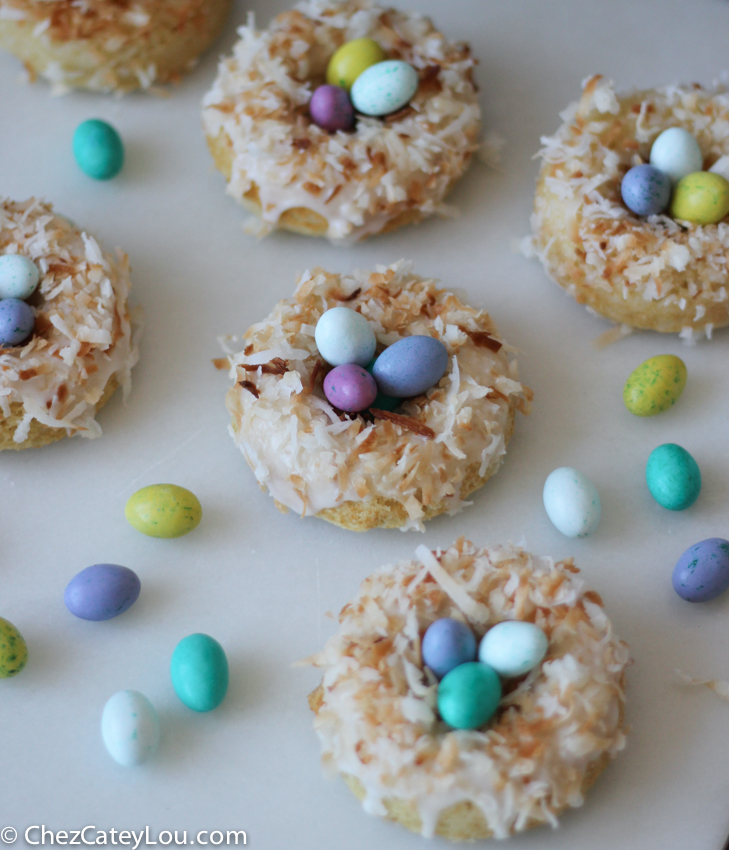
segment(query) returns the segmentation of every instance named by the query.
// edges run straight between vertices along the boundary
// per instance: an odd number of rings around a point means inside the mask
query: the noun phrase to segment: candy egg
[[[174,538],[184,535],[198,526],[202,517],[202,508],[198,499],[192,492],[182,487],[170,484],[159,484],[145,487],[139,490],[130,497],[125,508],[125,518],[137,530],[149,536],[161,538]]]
[[[433,622],[426,631],[423,637],[421,648],[423,663],[430,668],[438,678],[442,678],[455,667],[465,663],[474,661],[476,657],[476,640],[472,631],[464,622],[451,618],[442,618]]]
[[[662,132],[653,143],[650,154],[650,165],[669,176],[672,183],[676,183],[682,178],[687,175],[701,170],[703,165],[703,157],[697,141],[694,136],[683,128],[673,127]]]
[[[101,726],[102,738],[106,748],[115,761],[124,766],[135,766],[143,763],[152,755],[158,746],[160,734],[160,724],[156,710],[146,696],[134,690],[123,690],[115,694],[107,701],[102,714]]]
[[[359,313],[346,307],[333,307],[324,312],[318,320],[315,331],[315,341],[320,354],[329,364],[336,366],[353,363],[365,367],[374,356],[376,341],[374,330],[367,320]]]
[[[353,105],[358,112],[371,116],[383,116],[397,111],[407,105],[414,96],[418,88],[419,80],[416,70],[406,62],[398,60],[388,60],[371,66],[357,77],[351,89],[351,97]]]
[[[702,602],[716,598],[729,588],[729,541],[721,538],[710,538],[693,545],[682,554],[675,567],[672,576],[673,588],[680,597],[691,602]]]
[[[675,511],[684,510],[693,504],[698,497],[701,489],[701,474],[698,466],[691,454],[678,445],[669,443],[659,446],[651,452],[646,467],[646,482],[651,495],[662,507]]]
[[[401,405],[402,400],[396,397],[390,396],[383,393],[378,389],[377,395],[371,406],[374,409],[383,410],[391,412],[396,410]],[[372,359],[366,368],[369,373],[373,375],[373,370],[376,359]]]
[[[0,679],[10,678],[20,673],[26,664],[28,656],[27,644],[15,626],[7,620],[0,616]]]
[[[598,493],[593,483],[585,475],[573,468],[563,467],[554,470],[546,479],[543,492],[544,506],[550,520],[561,533],[569,537],[584,537],[597,531],[601,515],[601,505]]]
[[[442,719],[450,726],[460,729],[476,729],[482,727],[494,714],[501,699],[502,689],[498,675],[490,666],[477,662],[468,662],[452,669],[439,683],[437,695],[437,707]]]
[[[675,186],[670,211],[672,218],[701,225],[715,224],[722,220],[729,212],[729,181],[718,173],[699,171],[682,178]]]
[[[656,215],[665,211],[671,199],[671,184],[669,176],[650,165],[643,164],[631,168],[624,176],[621,185],[621,192],[623,200],[628,208],[637,215],[644,216]]]
[[[321,85],[314,91],[309,106],[310,115],[315,124],[328,132],[345,131],[351,129],[355,123],[355,114],[353,106],[346,90],[336,85]]]
[[[198,712],[207,712],[219,706],[226,696],[229,680],[229,672],[227,658],[222,646],[210,636],[200,633],[189,635],[180,641],[173,652],[170,669],[173,687],[178,696],[185,705]]]
[[[124,163],[124,148],[121,138],[116,130],[108,123],[97,119],[91,119],[80,124],[75,131],[73,139],[73,153],[78,165],[83,172],[94,179],[101,180],[111,179],[121,171]]]
[[[684,362],[674,355],[658,355],[643,362],[629,376],[623,389],[623,398],[626,408],[635,415],[644,417],[658,414],[670,408],[682,394],[687,380],[687,371]]]
[[[358,412],[372,406],[377,396],[377,386],[373,377],[362,367],[355,364],[344,364],[331,370],[324,379],[323,388],[327,399],[335,407],[346,412]]]
[[[439,340],[429,336],[413,335],[402,339],[385,349],[375,361],[372,372],[381,393],[398,398],[407,398],[422,394],[438,383],[447,370],[449,361],[448,352],[444,344]]]
[[[87,620],[96,621],[108,620],[123,613],[131,607],[138,598],[141,587],[137,574],[127,567],[111,564],[97,564],[80,571],[67,585],[64,595],[64,601],[69,611],[77,617]]]
[[[368,38],[360,38],[345,43],[332,55],[327,66],[326,79],[328,84],[341,87],[348,92],[359,75],[371,66],[381,62],[385,59],[385,53],[375,40]]]
[[[0,255],[0,299],[13,299],[24,300],[31,296],[37,287],[40,275],[37,265],[29,258],[23,255],[15,254]]]
[[[500,622],[487,631],[480,643],[478,654],[479,661],[490,666],[502,677],[515,677],[522,676],[541,663],[547,651],[549,641],[542,629],[530,622],[514,620]]]
[[[0,301],[0,345],[10,347],[20,345],[31,335],[35,322],[33,310],[26,302],[13,298],[7,298]]]

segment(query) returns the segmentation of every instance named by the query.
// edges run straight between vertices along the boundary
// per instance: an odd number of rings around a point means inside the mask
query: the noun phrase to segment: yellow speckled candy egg
[[[359,75],[369,67],[383,61],[386,57],[384,51],[377,42],[370,38],[360,38],[344,43],[332,56],[327,67],[326,78],[327,84],[339,86],[349,91]]]
[[[718,173],[699,171],[683,177],[675,186],[670,209],[671,216],[676,219],[702,225],[719,223],[729,212],[729,181]]]
[[[670,408],[682,394],[687,380],[687,370],[683,360],[673,355],[660,355],[648,359],[635,369],[627,379],[623,393],[624,403],[628,410],[635,415],[644,417],[658,414]]]
[[[27,644],[15,626],[0,616],[0,679],[9,678],[18,674],[25,667],[28,656]]]
[[[161,538],[174,538],[179,537],[193,530],[200,523],[202,516],[202,507],[196,496],[190,491],[182,487],[170,484],[159,484],[142,488],[131,496],[125,507],[125,518],[137,530],[149,536]]]

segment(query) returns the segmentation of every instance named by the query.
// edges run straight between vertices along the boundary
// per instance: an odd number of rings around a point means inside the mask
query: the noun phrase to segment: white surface
[[[513,252],[511,242],[527,232],[540,134],[553,132],[584,76],[599,70],[623,86],[711,80],[725,67],[729,4],[720,0],[458,0],[400,0],[434,16],[451,37],[470,39],[477,57],[486,125],[508,140],[501,173],[476,165],[452,196],[464,214],[459,221],[432,221],[348,250],[293,235],[274,235],[260,244],[241,233],[242,211],[224,193],[200,133],[198,104],[214,77],[215,54],[231,48],[234,28],[171,98],[50,97],[45,85],[21,86],[16,61],[1,56],[0,191],[16,198],[44,195],[68,216],[131,255],[136,301],[143,303],[148,324],[129,406],[116,396],[100,416],[105,435],[97,441],[67,440],[41,450],[1,455],[0,614],[18,626],[30,648],[30,663],[20,676],[0,683],[0,827],[97,828],[168,830],[247,830],[249,846],[269,850],[359,850],[424,848],[424,839],[365,815],[341,782],[323,779],[306,696],[319,680],[316,671],[290,665],[320,647],[335,626],[325,612],[337,612],[375,567],[410,555],[419,543],[445,546],[462,533],[477,542],[524,541],[534,552],[574,557],[592,586],[601,593],[619,634],[630,643],[636,663],[629,673],[629,746],[596,785],[583,808],[566,815],[558,832],[545,829],[512,840],[508,847],[571,850],[720,850],[729,826],[729,706],[708,692],[678,685],[673,670],[729,678],[729,596],[700,606],[682,602],[670,588],[671,568],[685,547],[708,536],[728,536],[727,372],[729,333],[688,349],[675,338],[639,333],[599,353],[591,343],[609,325],[576,306],[534,265]],[[259,487],[226,432],[226,375],[212,368],[219,333],[241,333],[293,289],[295,271],[317,264],[340,271],[403,258],[492,311],[506,339],[520,347],[522,377],[536,392],[533,417],[519,419],[505,467],[461,515],[432,521],[425,535],[386,530],[357,536],[319,521],[280,515]],[[200,716],[182,706],[172,690],[168,669],[175,643],[192,631],[208,631],[224,645],[232,665],[230,694],[220,710]],[[160,711],[164,736],[157,757],[139,769],[121,769],[106,753],[100,736],[100,715],[108,696],[125,687],[144,692]],[[143,594],[130,612],[105,624],[75,620],[63,606],[63,588],[79,569],[103,561],[125,564],[140,573]],[[139,487],[161,481],[188,486],[200,497],[205,513],[199,530],[176,541],[145,539],[123,520],[124,501]],[[604,508],[600,531],[586,540],[569,540],[554,530],[541,505],[546,474],[561,465],[577,466],[597,484]],[[686,359],[688,387],[676,408],[652,420],[628,415],[620,398],[625,377],[643,359],[665,351]],[[644,463],[653,447],[669,440],[685,446],[702,467],[705,487],[696,505],[678,515],[653,503],[643,480]],[[105,184],[92,182],[76,169],[70,152],[72,132],[81,120],[97,116],[114,122],[126,141],[129,162],[120,178]],[[261,23],[287,3],[255,3]],[[245,4],[239,3],[234,22],[244,21]]]

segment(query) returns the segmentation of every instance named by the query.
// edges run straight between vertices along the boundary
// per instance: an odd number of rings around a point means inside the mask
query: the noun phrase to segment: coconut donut
[[[368,0],[310,0],[277,17],[266,31],[256,31],[252,16],[231,57],[222,61],[216,81],[204,101],[203,126],[216,165],[228,180],[227,193],[262,219],[256,230],[261,235],[278,228],[337,241],[353,241],[418,221],[430,214],[449,211],[441,202],[468,165],[480,131],[480,112],[472,74],[475,63],[467,45],[448,42],[426,17],[376,6]],[[328,60],[344,42],[366,37],[376,40],[390,59],[405,60],[417,70],[421,83],[409,106],[383,119],[359,115],[354,131],[329,134],[311,121],[307,108],[315,87],[323,83]]]
[[[25,342],[14,347],[0,347],[0,450],[37,447],[74,434],[94,438],[102,433],[94,417],[120,384],[126,395],[130,388],[131,370],[139,355],[133,340],[127,299],[130,287],[128,258],[120,250],[115,257],[103,252],[95,239],[55,213],[51,205],[32,199],[26,202],[0,201],[0,255],[21,254],[34,261],[40,272],[40,284],[28,301],[35,315],[35,330]]]
[[[461,509],[467,496],[486,482],[500,467],[513,429],[515,411],[528,412],[532,392],[519,382],[512,348],[502,342],[488,313],[465,306],[455,295],[412,273],[410,265],[402,262],[370,272],[360,270],[350,275],[331,274],[319,268],[302,274],[293,297],[279,302],[266,319],[247,330],[244,350],[229,357],[234,384],[225,399],[232,418],[231,433],[263,489],[267,489],[280,507],[289,508],[304,516],[315,515],[346,528],[361,531],[376,527],[423,528],[424,521],[444,512],[454,513]],[[328,404],[321,387],[329,368],[318,352],[313,334],[322,312],[339,304],[352,308],[372,323],[379,351],[408,335],[428,335],[440,339],[447,348],[450,363],[442,380],[425,394],[404,401],[398,412],[345,414]]]
[[[712,329],[729,324],[726,264],[729,254],[729,225],[726,219],[717,224],[703,226],[674,220],[666,214],[642,218],[629,211],[621,199],[621,181],[628,168],[648,161],[652,143],[661,132],[671,127],[682,127],[696,138],[703,154],[705,170],[729,153],[729,136],[725,130],[729,115],[729,92],[723,87],[708,91],[698,86],[675,86],[617,95],[610,81],[594,75],[584,83],[582,97],[562,114],[564,122],[555,135],[544,139],[532,223],[533,237],[526,251],[539,257],[549,275],[578,301],[609,319],[638,328],[680,333],[684,337],[711,335]]]
[[[174,82],[193,67],[199,56],[220,33],[230,10],[231,0],[88,0],[79,3],[68,0],[0,0],[0,47],[14,54],[22,61],[32,78],[39,76],[51,82],[54,93],[62,93],[74,88],[105,92],[148,89],[152,84]]]
[[[629,660],[628,647],[615,637],[599,596],[585,588],[571,559],[557,562],[508,546],[480,549],[462,538],[444,552],[418,546],[415,559],[379,569],[362,583],[359,593],[340,613],[338,630],[321,652],[307,660],[324,672],[321,684],[309,697],[326,771],[342,775],[368,813],[386,817],[426,836],[440,835],[453,840],[500,838],[545,823],[557,826],[557,817],[564,809],[581,805],[585,793],[610,760],[624,745],[624,673]],[[467,731],[451,729],[437,716],[437,682],[431,671],[423,666],[420,641],[429,624],[446,616],[468,623],[478,640],[493,625],[508,619],[533,622],[547,634],[548,648],[544,661],[505,691],[496,713],[484,727]]]

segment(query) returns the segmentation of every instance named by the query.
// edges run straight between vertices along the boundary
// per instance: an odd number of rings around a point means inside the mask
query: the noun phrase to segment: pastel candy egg
[[[161,538],[174,538],[182,536],[197,527],[202,517],[202,508],[198,499],[192,492],[180,486],[169,484],[159,484],[145,487],[133,494],[128,501],[125,508],[125,518],[137,530],[149,536]]]
[[[651,452],[646,465],[646,483],[653,498],[664,508],[675,511],[684,510],[693,504],[698,498],[701,488],[701,474],[698,466],[691,454],[678,445],[669,443],[659,446]]]
[[[200,633],[189,635],[180,641],[173,652],[170,669],[173,687],[178,696],[185,705],[198,712],[207,712],[219,706],[226,696],[229,680],[229,672],[227,658],[222,646],[210,636]]]
[[[459,729],[476,729],[485,725],[495,712],[501,699],[502,689],[498,674],[490,666],[477,662],[468,662],[452,669],[439,683],[437,695],[437,707],[442,719],[450,726]]]
[[[77,617],[87,620],[96,621],[108,620],[123,613],[131,607],[140,595],[141,583],[136,573],[127,567],[111,564],[97,564],[80,571],[67,585],[64,595],[64,601],[69,611]]]
[[[107,702],[103,710],[101,724],[102,738],[107,750],[115,761],[124,766],[135,766],[143,763],[154,753],[158,746],[160,734],[160,725],[158,715],[153,705],[142,693],[132,690],[123,690],[113,695]]]
[[[530,622],[511,620],[501,622],[487,631],[480,643],[478,655],[479,661],[490,666],[502,677],[516,677],[524,675],[541,663],[547,651],[549,641],[542,629]]]
[[[433,622],[426,631],[423,637],[421,648],[423,663],[432,670],[438,678],[442,678],[454,668],[464,663],[474,661],[476,657],[476,640],[473,633],[469,627],[461,621],[451,618],[442,618]]]
[[[10,678],[20,673],[26,664],[28,656],[27,644],[15,626],[7,620],[0,616],[0,679]]]
[[[447,349],[441,341],[430,336],[414,335],[402,339],[385,349],[375,361],[372,372],[381,393],[398,398],[407,398],[422,394],[438,383],[447,370],[449,361]]]
[[[550,520],[561,533],[569,537],[584,537],[597,531],[601,515],[601,505],[598,493],[593,483],[585,475],[573,468],[563,467],[554,470],[546,479],[543,492],[544,507]]]
[[[328,84],[341,87],[348,92],[359,75],[371,66],[381,62],[385,59],[385,53],[375,40],[368,38],[360,38],[344,43],[332,56],[327,66],[326,79]]]
[[[0,299],[15,299],[24,300],[31,296],[37,287],[40,275],[37,265],[29,258],[23,255],[15,254],[0,255]]]
[[[674,355],[660,355],[647,359],[631,373],[626,382],[623,392],[623,398],[626,408],[635,415],[643,417],[659,414],[670,408],[682,394],[687,380],[687,371],[684,362]]]
[[[729,212],[729,181],[718,173],[699,171],[684,177],[676,184],[671,205],[671,216],[676,219],[702,225],[715,224],[722,220]]]
[[[101,180],[111,179],[121,171],[124,163],[124,148],[121,138],[116,130],[108,123],[97,119],[91,119],[80,124],[75,131],[73,139],[73,153],[78,165],[83,172],[94,179]]]
[[[351,89],[351,99],[356,110],[364,115],[375,116],[383,116],[397,111],[408,104],[418,90],[419,80],[416,70],[406,62],[398,60],[388,60],[371,66],[357,77]]]
[[[331,370],[324,379],[323,386],[324,392],[329,402],[335,407],[346,412],[357,412],[368,408],[372,406],[377,396],[377,386],[373,377],[362,367],[355,364],[344,364]]]
[[[375,355],[376,339],[373,328],[363,316],[354,310],[344,307],[333,307],[324,312],[318,320],[315,331],[315,341],[319,352],[326,362],[334,366],[353,363],[365,367]]]
[[[721,538],[710,538],[693,545],[682,554],[675,567],[672,576],[673,588],[680,597],[691,602],[701,602],[713,599],[725,592],[729,587],[729,541]]]
[[[332,85],[321,85],[314,91],[309,106],[310,115],[315,124],[328,132],[345,131],[351,129],[355,122],[355,112],[348,94],[346,90],[338,86]]]
[[[683,128],[673,127],[662,132],[653,143],[650,154],[650,165],[669,176],[672,183],[676,183],[682,178],[687,175],[701,170],[703,165],[703,157],[697,141],[694,136]]]
[[[671,199],[671,184],[669,176],[650,165],[643,164],[631,168],[624,176],[621,185],[621,192],[623,200],[628,208],[637,215],[644,216],[656,215],[665,211]]]
[[[7,298],[0,301],[0,345],[10,347],[20,345],[31,335],[35,322],[33,310],[26,302],[13,298]]]

